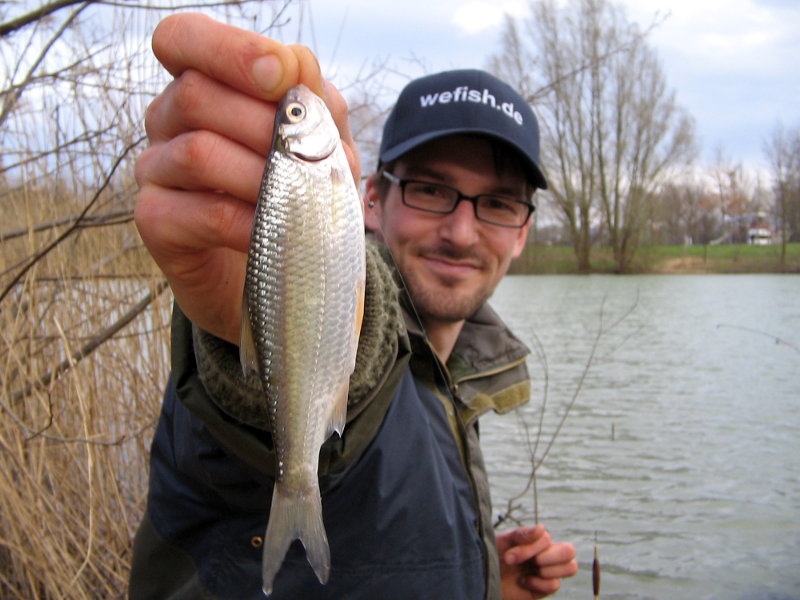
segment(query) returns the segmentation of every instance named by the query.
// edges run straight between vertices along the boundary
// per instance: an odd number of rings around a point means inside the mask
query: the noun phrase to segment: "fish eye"
[[[294,102],[287,106],[285,113],[288,118],[291,122],[298,122],[304,118],[306,110],[302,104]]]

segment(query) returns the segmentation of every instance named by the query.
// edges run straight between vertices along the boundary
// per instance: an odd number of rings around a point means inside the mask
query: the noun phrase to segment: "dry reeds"
[[[170,297],[165,282],[143,248],[131,220],[134,201],[133,163],[143,144],[145,107],[168,78],[149,52],[149,36],[164,11],[148,11],[146,2],[115,6],[91,2],[53,3],[25,14],[29,4],[0,3],[0,599],[97,599],[125,597],[133,536],[144,509],[150,444],[169,368],[168,351]],[[230,11],[235,2],[208,2]]]
[[[95,190],[65,191],[60,183],[27,178],[4,189],[0,213],[3,225],[0,259],[0,554],[0,595],[4,598],[115,598],[125,594],[132,535],[141,515],[146,483],[148,448],[166,376],[169,299],[158,272],[145,255],[130,220],[133,190],[129,175],[119,175]]]
[[[133,199],[132,163],[138,149],[145,98],[124,91],[148,77],[142,54],[106,44],[97,46],[81,20],[90,17],[90,2],[30,20],[0,11],[0,21],[17,28],[3,29],[0,102],[0,281],[0,598],[53,598],[86,599],[123,597],[125,593],[132,533],[141,513],[147,474],[148,445],[168,364],[165,359],[168,298],[155,268],[147,260],[131,222]],[[150,301],[134,309],[151,292]]]
[[[144,0],[132,4],[82,1],[45,3],[35,10],[27,3],[0,3],[0,599],[118,599],[126,594],[133,535],[143,513],[147,482],[149,448],[167,376],[170,298],[165,282],[142,246],[131,220],[135,193],[132,164],[144,145],[144,109],[170,78],[151,55],[149,39],[159,19],[183,5],[273,36],[287,22],[295,0]]]
[[[69,226],[3,240],[0,287],[5,295],[0,306],[0,537],[0,595],[4,598],[120,598],[125,593],[132,534],[141,516],[146,485],[148,448],[168,368],[167,351],[169,296],[155,268],[146,260],[130,223],[86,229],[78,228],[45,256],[39,254]],[[41,195],[4,202],[4,207],[23,207],[30,222],[45,222],[40,210],[53,197]],[[17,274],[27,265],[26,273],[19,279]],[[7,209],[2,222],[10,222]]]
[[[76,95],[40,96],[31,78],[4,84],[1,128],[4,150],[0,166],[0,598],[61,598],[88,599],[124,597],[132,534],[141,513],[146,484],[148,445],[168,364],[165,357],[168,299],[155,268],[145,258],[130,220],[134,188],[130,175],[136,144],[129,140],[136,127],[121,109],[132,110],[123,102],[108,102],[112,115],[94,114],[90,120],[88,102],[76,102]],[[150,301],[135,314],[130,311],[150,293]],[[81,66],[93,77],[103,69],[89,69],[90,60]],[[100,124],[100,120],[116,121],[115,128]],[[76,84],[72,91],[82,95],[87,91]],[[59,77],[77,76],[77,72],[66,70]]]

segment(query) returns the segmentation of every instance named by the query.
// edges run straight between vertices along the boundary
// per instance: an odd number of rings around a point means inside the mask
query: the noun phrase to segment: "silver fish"
[[[349,377],[354,369],[365,287],[365,245],[362,204],[333,120],[323,101],[301,84],[289,90],[281,102],[276,115],[273,144],[262,181],[254,219],[244,287],[240,355],[244,372],[257,372],[265,392],[276,455],[276,478],[263,552],[263,590],[270,595],[274,579],[294,538],[302,540],[308,560],[321,583],[327,583],[330,569],[330,553],[322,516],[318,475],[319,447],[335,431],[341,435],[345,424]]]

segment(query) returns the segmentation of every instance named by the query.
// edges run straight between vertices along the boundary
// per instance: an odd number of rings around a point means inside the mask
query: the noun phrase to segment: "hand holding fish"
[[[534,527],[524,527],[496,535],[498,553],[500,558],[502,597],[506,600],[535,600],[555,593],[560,587],[560,579],[574,575],[579,570],[575,558],[576,552],[572,544],[564,542],[554,543],[548,531],[541,524]]]
[[[348,126],[346,102],[335,88],[322,79],[317,61],[309,49],[301,46],[287,46],[257,34],[226,25],[197,14],[178,14],[163,20],[152,37],[155,56],[175,78],[147,109],[146,128],[151,145],[137,162],[136,176],[140,189],[134,217],[143,241],[168,279],[177,300],[186,315],[200,328],[238,345],[241,319],[241,292],[245,276],[245,264],[256,200],[272,134],[276,105],[289,88],[301,82],[324,98],[339,130],[350,167],[357,181],[360,174],[359,157]]]

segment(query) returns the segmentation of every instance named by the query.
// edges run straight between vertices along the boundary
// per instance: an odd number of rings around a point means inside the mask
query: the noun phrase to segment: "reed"
[[[100,227],[97,217],[77,226],[74,218],[55,227],[35,228],[52,220],[55,213],[76,216],[85,205],[85,199],[60,195],[56,185],[38,187],[22,185],[6,193],[0,211],[5,234],[0,251],[0,375],[0,596],[4,598],[112,598],[125,596],[133,533],[141,517],[147,480],[148,449],[167,375],[169,296],[157,270],[143,251],[129,218],[133,185],[123,180],[105,191],[103,198],[119,215]]]
[[[170,300],[164,280],[143,248],[132,221],[134,198],[133,164],[143,145],[145,107],[169,77],[152,57],[147,39],[164,12],[145,10],[145,4],[111,6],[91,2],[66,4],[54,13],[30,13],[15,21],[24,5],[0,7],[0,23],[15,27],[0,34],[4,62],[0,67],[0,305],[0,599],[98,599],[126,597],[133,534],[142,515],[147,484],[149,447],[167,375]]]

